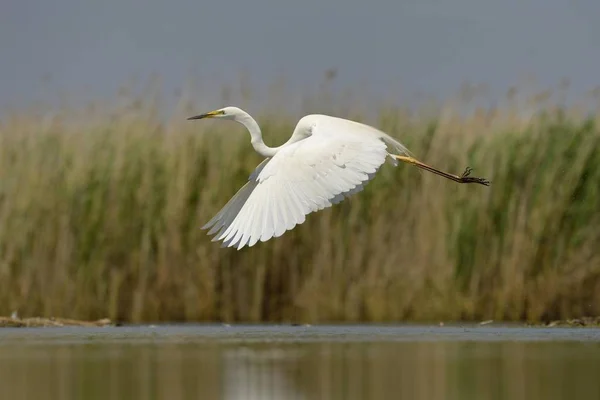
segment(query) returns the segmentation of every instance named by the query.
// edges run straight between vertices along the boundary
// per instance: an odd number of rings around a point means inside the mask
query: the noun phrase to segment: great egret
[[[471,168],[467,168],[461,177],[438,170],[415,159],[402,144],[387,134],[362,123],[325,115],[307,115],[299,120],[289,140],[279,147],[269,147],[264,143],[259,125],[249,114],[237,107],[227,107],[188,118],[189,121],[207,118],[218,118],[235,121],[245,126],[251,135],[251,144],[259,155],[266,157],[251,174],[248,181],[230,200],[202,229],[211,228],[208,234],[214,236],[213,241],[223,240],[222,246],[242,248],[276,237],[304,222],[307,214],[329,207],[362,190],[387,158],[395,167],[398,161],[405,162],[459,183],[474,183],[490,185],[486,179],[470,177]],[[388,152],[389,146],[394,152]]]

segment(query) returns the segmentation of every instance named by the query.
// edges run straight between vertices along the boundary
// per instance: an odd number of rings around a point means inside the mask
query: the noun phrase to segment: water
[[[181,326],[89,328],[0,329],[0,385],[3,399],[342,399],[531,399],[600,398],[600,329],[584,328],[529,328],[492,326],[480,327],[392,326],[209,326]]]

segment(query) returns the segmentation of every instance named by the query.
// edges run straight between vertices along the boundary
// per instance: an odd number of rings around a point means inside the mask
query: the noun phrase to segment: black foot
[[[470,177],[470,173],[472,172],[472,169],[468,166],[460,177],[461,183],[476,183],[488,186],[490,185],[490,182],[484,178]]]

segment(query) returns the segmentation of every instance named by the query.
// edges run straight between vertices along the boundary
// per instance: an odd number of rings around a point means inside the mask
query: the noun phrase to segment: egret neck
[[[261,130],[257,122],[248,114],[244,112],[239,114],[235,116],[234,121],[235,121],[245,126],[249,132],[251,136],[251,143],[253,147],[257,153],[264,157],[271,157],[275,155],[279,149],[279,147],[272,148],[268,146],[264,143]]]

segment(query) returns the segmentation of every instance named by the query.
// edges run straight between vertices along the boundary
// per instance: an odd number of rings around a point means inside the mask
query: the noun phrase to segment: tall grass
[[[530,321],[600,314],[600,134],[593,118],[573,118],[561,109],[550,108],[530,119],[517,118],[509,109],[480,111],[466,117],[444,111],[431,117],[415,116],[396,106],[381,106],[377,119],[348,111],[339,114],[372,123],[403,141],[418,158],[439,168],[460,173],[468,164],[478,175],[492,180],[492,186],[460,185],[405,165],[394,168],[386,164],[363,192],[330,209],[308,216],[306,222],[279,238],[241,251],[222,249],[199,229],[241,186],[261,159],[251,148],[243,128],[226,122],[185,122],[185,112],[164,122],[154,118],[153,104],[138,102],[135,107],[124,107],[102,117],[80,120],[68,118],[69,110],[50,118],[29,112],[7,116],[0,124],[0,315],[16,310],[22,315],[92,318],[108,317],[128,321],[367,321],[489,319]],[[268,143],[282,143],[290,135],[297,118],[276,116],[273,111],[257,115]]]

